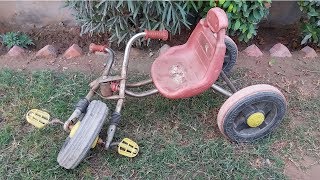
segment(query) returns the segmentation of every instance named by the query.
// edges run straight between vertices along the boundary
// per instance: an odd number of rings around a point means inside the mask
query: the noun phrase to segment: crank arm
[[[125,79],[120,76],[114,76],[106,77],[108,76],[104,76],[98,79],[98,83],[102,83],[114,81],[119,81],[123,79]]]

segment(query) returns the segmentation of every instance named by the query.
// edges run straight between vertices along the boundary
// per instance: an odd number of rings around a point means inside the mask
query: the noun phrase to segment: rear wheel
[[[228,138],[232,141],[239,142],[251,142],[264,137],[273,131],[280,123],[284,117],[286,110],[286,102],[285,98],[281,92],[276,88],[269,85],[261,84],[247,87],[233,94],[222,106],[218,114],[217,120],[220,131]]]
[[[88,152],[95,142],[106,118],[108,113],[108,109],[105,103],[99,101],[93,100],[89,105],[86,113],[84,117],[81,122],[82,123],[77,124],[77,130],[67,137],[65,142],[58,155],[57,160],[59,165],[67,169],[72,169],[76,167],[85,157]]]
[[[222,70],[227,74],[229,74],[234,66],[237,60],[238,56],[238,50],[237,46],[233,40],[228,36],[225,36],[225,39],[226,51],[224,59],[223,66]]]

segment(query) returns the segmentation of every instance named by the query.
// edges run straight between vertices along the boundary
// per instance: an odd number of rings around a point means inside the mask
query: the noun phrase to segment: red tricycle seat
[[[197,25],[186,43],[182,45],[170,48],[156,59],[152,65],[151,70],[151,76],[156,87],[162,95],[170,99],[187,98],[201,93],[211,87],[218,77],[221,71],[224,59],[226,48],[224,41],[225,35],[225,30],[228,25],[228,20],[224,11],[219,8],[211,8],[208,13],[206,19],[202,19]]]

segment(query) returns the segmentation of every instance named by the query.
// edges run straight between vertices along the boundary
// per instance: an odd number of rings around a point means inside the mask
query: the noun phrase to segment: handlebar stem
[[[127,75],[127,71],[129,59],[129,56],[132,45],[136,40],[142,37],[145,37],[146,33],[144,31],[133,36],[129,41],[126,46],[125,50],[123,63],[121,73],[122,80],[120,82],[119,96],[122,97],[126,96],[125,95],[125,88]],[[123,101],[124,100],[119,100],[117,104],[116,111],[118,113],[120,113]]]
[[[106,65],[104,70],[102,74],[102,76],[107,76],[109,73],[112,66],[114,62],[114,54],[113,50],[109,49],[110,48],[105,48],[104,51],[109,54],[109,56],[107,60],[106,61]]]

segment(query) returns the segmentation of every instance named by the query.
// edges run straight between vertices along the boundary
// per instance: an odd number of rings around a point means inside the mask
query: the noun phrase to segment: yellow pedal
[[[35,109],[31,109],[26,115],[27,122],[28,122],[33,125],[37,128],[42,128],[47,124],[48,124],[50,119],[50,115],[46,112],[41,110]]]
[[[118,153],[124,156],[129,157],[133,157],[137,156],[137,155],[139,151],[139,146],[135,142],[128,138],[125,138],[119,143],[118,148]]]

